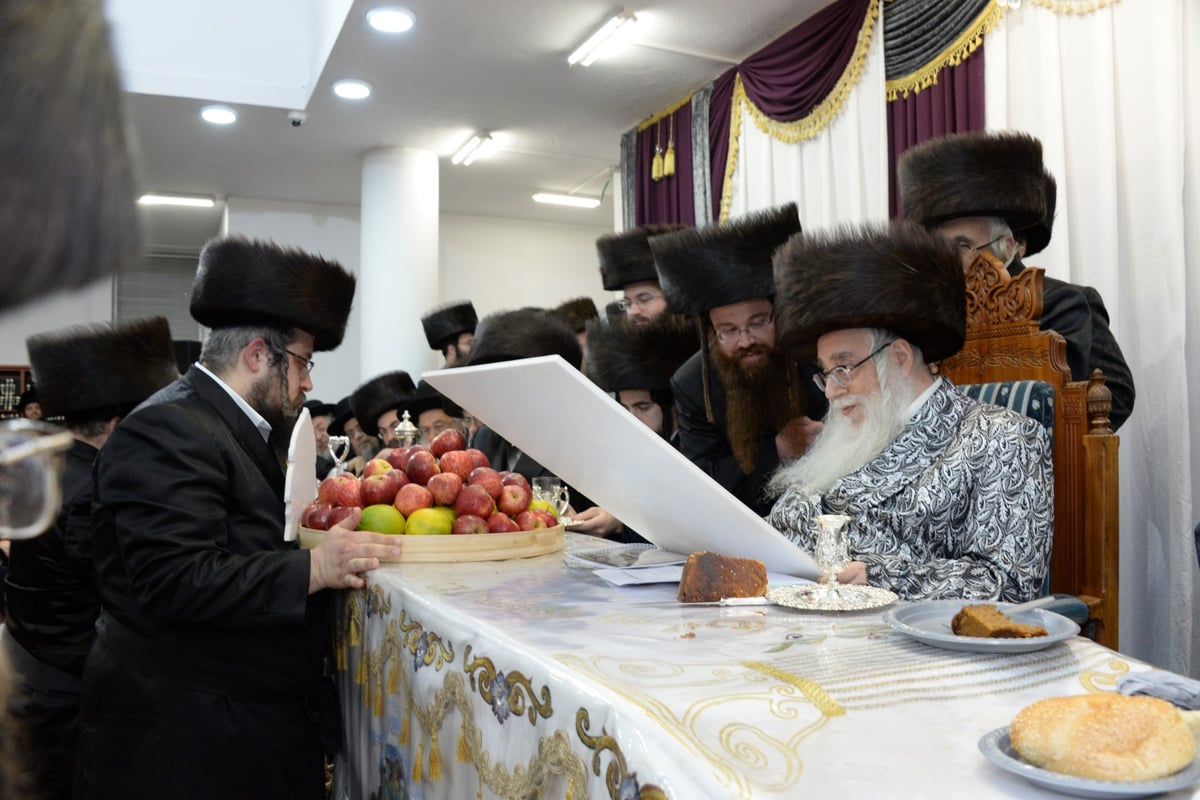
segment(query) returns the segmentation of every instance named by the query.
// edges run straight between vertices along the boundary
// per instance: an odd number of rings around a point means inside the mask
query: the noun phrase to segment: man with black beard
[[[820,370],[814,381],[826,394],[830,406],[822,432],[801,460],[777,470],[768,490],[779,497],[769,516],[770,523],[808,552],[815,547],[817,514],[841,514],[851,517],[850,546],[852,562],[838,577],[839,582],[878,585],[906,599],[967,598],[1019,602],[1036,596],[1043,584],[1050,557],[1053,516],[1052,441],[1040,422],[996,406],[972,400],[929,369],[928,363],[955,354],[965,340],[965,287],[957,252],[913,224],[902,224],[794,238],[775,255],[776,309],[780,348],[800,358],[816,357]]]
[[[361,588],[381,557],[399,557],[390,537],[355,530],[357,512],[336,527],[311,551],[284,540],[284,463],[292,426],[311,386],[312,353],[336,348],[342,340],[356,282],[338,263],[268,243],[232,238],[210,242],[203,250],[191,297],[191,316],[211,329],[198,361],[183,377],[150,397],[118,424],[98,456],[95,469],[94,554],[102,608],[97,638],[85,669],[75,784],[76,798],[215,797],[324,798],[324,755],[336,749],[340,724],[328,656],[332,637],[331,588]]]
[[[768,476],[780,463],[800,456],[821,425],[809,417],[819,417],[825,403],[796,365],[776,350],[773,311],[774,282],[771,270],[771,253],[801,229],[795,203],[723,224],[715,224],[700,230],[683,230],[649,239],[660,282],[672,312],[696,316],[703,332],[701,350],[682,365],[672,378],[671,390],[677,408],[680,451],[745,504],[765,516],[771,504],[762,492]]]

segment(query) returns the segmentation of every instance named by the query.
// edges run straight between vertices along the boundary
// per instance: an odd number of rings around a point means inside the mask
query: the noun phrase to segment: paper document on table
[[[656,567],[604,568],[594,570],[593,573],[607,582],[617,586],[629,586],[662,583],[679,583],[682,573],[682,566],[673,565]],[[794,576],[768,572],[768,585],[773,586],[781,586],[810,583],[810,580]]]
[[[771,526],[579,372],[556,355],[428,372],[421,377],[508,441],[663,550],[684,554],[705,550],[763,561],[769,571],[815,578],[820,573],[812,558]]]

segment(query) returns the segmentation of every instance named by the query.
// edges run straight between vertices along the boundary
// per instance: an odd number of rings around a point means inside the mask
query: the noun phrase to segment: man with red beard
[[[811,391],[798,366],[776,350],[773,311],[774,282],[771,265],[771,254],[801,228],[795,203],[723,224],[716,224],[700,230],[685,230],[649,239],[660,282],[672,312],[696,316],[704,333],[701,350],[681,366],[670,382],[678,417],[680,451],[745,504],[765,516],[771,505],[762,492],[768,477],[780,463],[799,457],[820,426],[809,416],[809,409],[823,409],[823,398]]]
[[[838,577],[838,581],[884,587],[907,599],[966,598],[1019,602],[1038,595],[1049,565],[1053,521],[1053,485],[1050,437],[1039,422],[1005,409],[970,399],[927,365],[956,353],[965,340],[965,287],[957,251],[910,223],[794,238],[775,256],[776,308],[780,347],[800,358],[816,357],[820,370],[814,380],[830,400],[824,428],[804,457],[773,475],[768,490],[779,497],[768,520],[804,550],[814,550],[817,514],[842,514],[851,517],[850,548],[853,561]]]

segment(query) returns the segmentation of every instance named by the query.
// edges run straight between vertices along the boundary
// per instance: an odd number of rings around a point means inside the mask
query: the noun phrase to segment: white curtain
[[[1009,13],[986,41],[987,128],[1025,130],[1042,139],[1047,164],[1058,180],[1058,209],[1051,246],[1029,261],[1054,276],[1098,289],[1106,302],[1115,335],[1131,368],[1138,393],[1133,414],[1120,431],[1121,493],[1120,650],[1176,672],[1200,676],[1200,576],[1192,530],[1200,515],[1200,421],[1189,414],[1200,396],[1199,329],[1191,323],[1200,319],[1200,58],[1191,49],[1200,38],[1200,5],[1192,0],[1120,0],[1106,8],[1082,15],[1057,14],[1032,1]]]
[[[733,175],[729,217],[733,219],[746,213],[796,201],[803,230],[809,231],[845,222],[859,222],[887,219],[887,142],[882,20],[876,20],[866,66],[839,114],[816,138],[793,144],[781,142],[760,130],[748,114],[742,113],[737,167]]]

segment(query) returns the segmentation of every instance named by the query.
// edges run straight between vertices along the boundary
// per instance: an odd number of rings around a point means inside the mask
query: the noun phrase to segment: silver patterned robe
[[[824,513],[847,514],[853,519],[850,535],[851,558],[866,563],[869,584],[892,590],[905,599],[959,598],[1022,601],[1038,595],[1049,565],[1053,523],[1052,441],[1042,425],[1031,418],[968,398],[944,378],[897,437],[871,462],[839,480],[822,496],[789,489],[776,501],[767,520],[802,548],[812,553],[816,532],[812,516]]]

